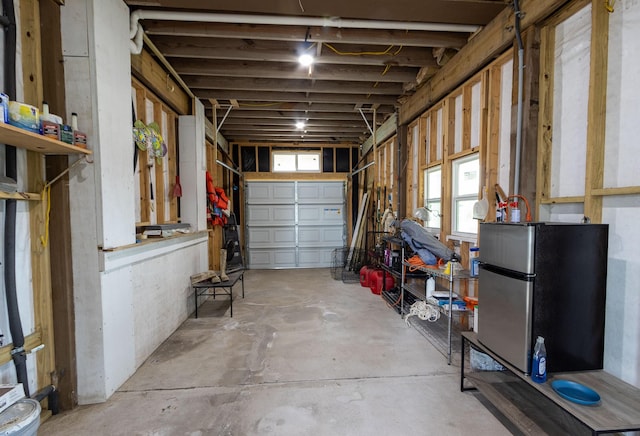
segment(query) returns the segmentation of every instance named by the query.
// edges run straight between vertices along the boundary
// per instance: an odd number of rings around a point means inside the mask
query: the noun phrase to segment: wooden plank
[[[40,194],[24,192],[10,192],[0,191],[0,199],[26,200],[37,201],[41,200],[41,196]]]
[[[513,8],[506,8],[471,40],[423,86],[407,99],[401,107],[399,120],[400,124],[408,123],[428,108],[501,53],[510,45],[515,38],[514,33],[514,15]],[[570,0],[521,0],[520,9],[527,12],[522,17],[521,25],[524,30],[531,25],[539,22],[569,1]]]
[[[536,188],[535,206],[534,211],[539,212],[541,204],[551,197],[550,191],[551,177],[551,169],[553,121],[553,97],[554,75],[554,57],[555,35],[554,29],[549,25],[541,29],[540,38],[540,78],[539,89],[540,93],[538,123],[538,146],[537,155]]]
[[[34,321],[35,329],[40,331],[44,348],[36,354],[37,386],[30,387],[33,392],[52,383],[51,375],[55,369],[55,348],[54,341],[49,247],[46,238],[47,229],[46,206],[45,202],[29,203],[31,263]],[[20,26],[22,46],[22,63],[24,87],[24,102],[39,107],[43,97],[40,32],[40,18],[38,0],[22,0],[20,4]],[[28,151],[26,183],[29,191],[39,192],[44,187],[44,154]],[[45,238],[43,244],[40,238]]]
[[[469,379],[478,390],[484,396],[502,413],[524,434],[533,436],[538,435],[545,434],[545,432],[519,408],[515,405],[512,399],[503,394],[500,390],[494,386],[499,382],[489,377],[497,378],[504,375],[491,372],[466,373],[466,378]]]
[[[538,144],[539,88],[540,58],[540,29],[532,25],[522,34],[524,48],[523,94],[521,143],[519,193],[527,198],[530,204],[535,204],[537,195],[535,178],[527,176],[536,174],[538,162],[536,161]],[[535,207],[531,214],[534,221],[539,214]],[[514,65],[517,65],[517,49],[515,51]],[[513,81],[517,85],[517,79]]]
[[[455,107],[451,98],[447,98],[443,101],[442,112],[442,162],[441,172],[442,176],[441,197],[441,217],[440,240],[445,241],[446,235],[451,235],[452,229],[452,193],[450,188],[452,185],[452,168],[450,157],[454,150],[454,131]]]
[[[40,331],[36,330],[35,332],[29,335],[25,336],[24,348],[28,352],[42,344],[42,336]],[[12,361],[11,351],[12,351],[13,346],[12,342],[0,347],[0,366],[4,365]]]
[[[618,195],[635,195],[640,194],[640,186],[633,186],[629,187],[606,188],[594,189],[591,191],[591,195],[611,196]]]
[[[77,405],[77,378],[73,273],[72,265],[70,196],[68,187],[69,179],[68,173],[51,186],[50,199],[51,204],[49,229],[50,241],[50,252],[57,254],[50,257],[53,321],[55,345],[55,370],[51,377],[59,393],[59,405],[61,410],[70,410]],[[39,1],[40,16],[48,18],[41,21],[42,39],[43,89],[44,99],[48,102],[51,112],[61,114],[66,113],[65,79],[60,28],[60,6],[51,1]],[[69,159],[65,156],[46,156],[46,179],[51,180],[69,167]]]
[[[481,157],[484,157],[484,164],[481,160],[481,167],[485,168],[483,184],[488,187],[487,192],[489,204],[494,206],[495,202],[495,191],[494,187],[498,179],[498,173],[501,124],[501,97],[502,89],[501,85],[502,73],[502,64],[492,66],[489,71],[488,86],[488,100],[486,146],[481,153]],[[496,207],[490,207],[485,221],[494,221],[496,218]]]
[[[173,194],[173,190],[177,182],[178,173],[177,150],[177,126],[178,118],[172,111],[168,117],[168,136],[170,139],[167,145],[168,149],[169,181],[169,185],[172,190],[170,197],[169,214],[169,220],[172,222],[178,222],[180,218],[178,215],[178,198]]]
[[[604,178],[605,145],[606,135],[606,120],[608,59],[609,23],[609,13],[601,2],[597,0],[592,0],[592,20],[590,58],[590,72],[589,95],[587,128],[585,190],[584,215],[590,219],[592,223],[600,223],[602,219],[602,207],[603,201],[602,196],[592,194],[593,189],[603,188]]]
[[[569,196],[567,197],[555,197],[547,198],[541,201],[540,200],[540,204],[564,204],[583,203],[586,197],[582,196]]]
[[[369,192],[365,192],[360,203],[357,220],[355,225],[352,239],[346,264],[349,265],[351,260],[353,257],[353,253],[356,247],[360,232],[363,225],[366,221],[365,214],[368,204],[369,200]]]
[[[186,115],[191,113],[191,99],[182,89],[180,85],[163,69],[145,49],[138,55],[131,55],[131,66],[133,75],[152,90],[166,102],[180,115]]]
[[[43,154],[54,155],[65,155],[78,153],[89,155],[93,153],[90,150],[75,146],[50,138],[18,128],[8,124],[0,123],[0,143],[11,144],[17,147]],[[32,104],[35,106],[41,106],[38,104]]]
[[[563,372],[549,374],[548,378],[546,383],[536,383],[528,376],[502,359],[478,342],[476,332],[463,332],[462,334],[471,345],[485,353],[504,366],[514,375],[542,394],[551,401],[596,432],[610,433],[616,431],[640,430],[640,414],[637,413],[640,408],[640,389],[602,370]],[[589,407],[566,400],[557,394],[552,387],[552,382],[559,379],[576,382],[594,389],[600,395],[601,400],[597,405]]]
[[[462,91],[462,120],[456,120],[462,123],[462,127],[461,150],[467,150],[471,148],[471,111],[472,89],[473,83],[468,83],[463,86]]]
[[[140,223],[150,223],[150,211],[151,203],[149,192],[149,170],[147,165],[148,155],[146,150],[137,149],[138,157],[137,162],[137,166],[139,170],[140,202]],[[136,112],[135,116],[136,120],[140,120],[146,123],[146,107],[145,103],[146,95],[146,89],[141,83],[134,79],[132,80],[133,86],[136,90],[136,100],[135,104]]]
[[[154,159],[153,171],[154,187],[154,199],[151,201],[155,204],[156,222],[160,224],[165,222],[165,202],[167,198],[165,194],[165,187],[164,170],[163,166],[164,160],[160,160]],[[154,102],[153,115],[154,120],[162,129],[162,105],[158,101]],[[164,138],[165,143],[171,139],[168,138]]]

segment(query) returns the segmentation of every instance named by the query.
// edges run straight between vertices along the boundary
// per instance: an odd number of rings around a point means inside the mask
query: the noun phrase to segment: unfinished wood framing
[[[147,123],[154,121],[159,125],[167,148],[167,153],[161,160],[153,159],[153,165],[149,165],[149,158],[148,151],[137,149],[138,157],[137,162],[139,186],[140,217],[136,225],[175,223],[179,222],[177,199],[172,193],[176,183],[177,169],[177,130],[176,126],[178,115],[138,80],[132,77],[132,87],[135,92],[135,105],[136,119]],[[148,108],[149,103],[152,107],[150,114]]]
[[[627,193],[625,189],[608,190],[603,188],[606,116],[607,67],[608,51],[609,13],[600,1],[576,0],[549,20],[541,30],[540,61],[540,120],[538,128],[538,158],[536,211],[543,205],[584,203],[584,215],[596,224],[602,221],[602,196],[608,194]],[[553,95],[554,83],[555,27],[591,3],[591,26],[588,109],[586,130],[587,134],[585,184],[584,196],[552,196],[550,191],[553,141],[552,137],[554,109]],[[627,192],[634,193],[632,188]]]
[[[514,31],[514,11],[509,7],[503,11],[476,36],[469,41],[447,64],[436,73],[432,79],[423,86],[402,105],[400,115],[400,124],[408,123],[447,94],[466,79],[500,54],[510,45],[515,38]],[[521,0],[520,9],[527,12],[522,18],[521,25],[523,29],[541,21],[570,0]]]
[[[50,259],[49,246],[46,237],[46,203],[43,201],[30,203],[29,209],[30,231],[31,265],[35,331],[39,331],[44,348],[36,354],[37,387],[31,387],[33,392],[52,383],[52,375],[55,370],[55,348],[53,330]],[[39,107],[43,97],[39,2],[35,0],[22,0],[20,4],[20,24],[22,47],[22,66],[24,86],[24,102]],[[42,154],[27,150],[27,174],[25,178],[28,190],[39,193],[44,188],[44,158]]]
[[[191,113],[191,99],[173,79],[160,64],[155,61],[151,54],[144,49],[139,55],[131,55],[131,66],[133,75],[155,93],[173,109],[178,115],[186,115]]]
[[[604,178],[605,144],[607,93],[608,53],[609,31],[609,13],[601,1],[592,0],[592,32],[590,51],[590,76],[587,133],[587,150],[586,163],[585,186],[584,215],[594,223],[601,223],[603,199],[598,195],[593,195],[593,190],[603,188]]]

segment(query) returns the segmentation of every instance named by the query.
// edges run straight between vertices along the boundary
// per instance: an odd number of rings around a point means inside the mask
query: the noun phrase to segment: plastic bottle
[[[479,247],[472,247],[469,249],[470,265],[470,276],[473,277],[477,277],[479,273],[479,261],[480,263],[479,254]]]
[[[426,297],[430,297],[432,296],[434,291],[435,291],[435,279],[432,275],[427,279],[426,284]]]
[[[532,361],[531,377],[534,382],[543,383],[547,380],[546,361],[547,357],[546,353],[546,349],[544,343],[544,338],[538,335],[534,350]]]

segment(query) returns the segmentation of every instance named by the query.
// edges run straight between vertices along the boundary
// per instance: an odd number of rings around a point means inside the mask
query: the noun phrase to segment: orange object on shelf
[[[469,310],[473,311],[474,307],[474,306],[478,305],[478,299],[477,297],[465,296],[464,298],[463,296],[463,301],[465,301],[466,305]]]

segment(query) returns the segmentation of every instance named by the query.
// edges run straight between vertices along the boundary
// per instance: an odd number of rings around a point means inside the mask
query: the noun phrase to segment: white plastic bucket
[[[38,401],[31,399],[21,399],[16,402],[0,413],[0,436],[10,435],[31,436],[36,436],[40,423],[40,416],[41,408]]]

